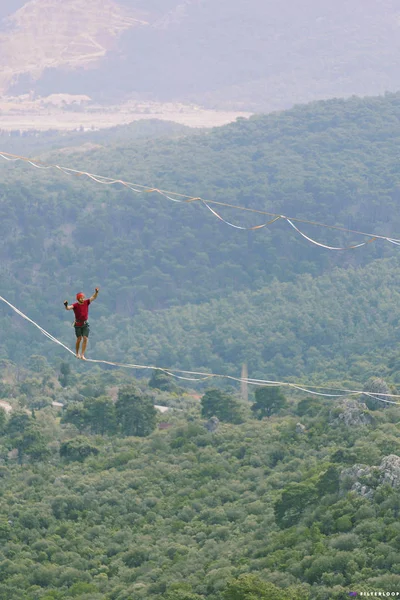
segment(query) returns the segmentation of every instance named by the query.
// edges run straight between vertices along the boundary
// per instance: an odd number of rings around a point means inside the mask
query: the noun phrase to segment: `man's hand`
[[[66,309],[68,306],[68,301],[66,301],[68,300],[64,301],[64,303],[63,303]]]
[[[97,287],[96,286],[94,294],[91,296],[90,300],[91,302],[97,298],[99,292],[99,288]]]

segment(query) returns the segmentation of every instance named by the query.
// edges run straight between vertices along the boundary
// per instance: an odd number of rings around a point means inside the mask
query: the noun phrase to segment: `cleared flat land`
[[[118,107],[78,107],[74,108],[48,104],[42,101],[5,101],[0,99],[0,129],[7,131],[17,130],[24,131],[34,130],[41,131],[51,130],[70,131],[82,128],[86,130],[107,128],[125,124],[144,119],[157,119],[169,121],[196,128],[205,128],[224,125],[235,120],[239,117],[248,118],[252,113],[242,112],[205,110],[200,107],[177,104],[129,104]]]

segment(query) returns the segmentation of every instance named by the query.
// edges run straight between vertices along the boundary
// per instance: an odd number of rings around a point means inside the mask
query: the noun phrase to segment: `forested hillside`
[[[176,380],[157,370],[138,371],[136,381],[131,371],[75,360],[2,302],[0,310],[0,600],[345,600],[351,592],[400,593],[400,444],[399,405],[377,401],[376,393],[397,393],[400,384],[399,337],[399,248],[380,240],[354,251],[338,253],[314,247],[281,221],[261,231],[242,232],[220,222],[198,202],[179,204],[153,193],[139,194],[24,163],[2,163],[0,191],[0,294],[72,348],[76,338],[63,303],[81,289],[89,296],[98,284],[101,293],[90,309],[89,357],[239,375],[242,362],[248,362],[249,376],[363,390],[352,397],[316,397],[283,387],[249,386],[248,396],[216,379],[199,384]],[[103,147],[59,148],[57,140],[38,140],[41,161],[291,216],[400,238],[398,149],[400,140],[400,94],[383,98],[324,102],[273,115],[259,116],[204,133],[171,132],[174,138],[118,139],[114,132]],[[305,225],[304,232],[337,246],[363,240],[362,236]],[[258,224],[263,216],[220,208],[224,216],[237,224]]]
[[[398,357],[398,346],[400,342],[400,297],[398,289],[400,271],[397,260],[376,261],[366,268],[336,269],[320,277],[300,274],[292,283],[281,283],[275,279],[270,285],[252,293],[241,292],[197,306],[193,304],[161,311],[141,311],[133,319],[121,318],[124,334],[117,347],[112,343],[114,330],[106,316],[100,319],[99,326],[109,340],[106,345],[99,343],[94,348],[94,353],[99,356],[125,357],[143,364],[156,364],[160,366],[178,365],[186,369],[205,369],[238,376],[243,362],[247,363],[251,377],[322,382],[339,382],[344,379],[355,384],[364,381],[373,374],[390,378],[395,383],[400,384],[400,361]]]
[[[156,600],[327,600],[346,600],[349,591],[400,592],[400,530],[398,521],[400,476],[398,406],[383,410],[369,410],[362,400],[285,397],[282,392],[261,387],[247,404],[233,394],[210,388],[200,399],[184,393],[167,378],[154,374],[148,383],[129,380],[119,372],[77,376],[64,362],[57,374],[42,357],[32,356],[29,362],[30,371],[2,361],[2,391],[14,409],[6,416],[0,408],[0,600]],[[157,417],[152,403],[169,405],[169,413]],[[63,409],[50,406],[54,400],[66,405]],[[219,420],[208,420],[210,414],[219,415]]]
[[[326,370],[326,361],[334,361],[342,372],[350,359],[359,364],[359,355],[369,356],[367,365],[355,367],[355,376],[380,363],[375,348],[388,357],[397,334],[388,330],[398,314],[393,290],[397,269],[397,249],[379,240],[357,251],[336,253],[316,248],[298,236],[283,221],[258,232],[240,232],[221,223],[199,204],[176,204],[156,195],[137,195],[52,171],[7,163],[2,166],[1,205],[1,266],[2,294],[56,335],[72,342],[73,332],[61,303],[81,289],[88,293],[99,284],[101,295],[91,310],[94,323],[91,345],[100,356],[168,362],[168,366],[188,366],[235,371],[245,358],[256,372],[277,376],[311,374]],[[384,98],[322,102],[279,114],[253,117],[222,128],[173,140],[149,140],[120,143],[82,153],[43,154],[43,160],[167,189],[342,226],[400,237],[398,152],[400,95],[391,95]],[[3,355],[14,360],[25,360],[28,345],[44,355],[52,352],[47,341],[2,305]],[[335,245],[363,241],[361,237],[304,225],[306,233]],[[222,215],[238,224],[262,223],[263,217],[221,208]],[[174,306],[198,305],[211,302],[207,307],[179,309],[183,326],[174,312],[145,313]],[[377,258],[393,256],[394,261],[375,268],[371,263]],[[337,295],[346,319],[340,314],[333,300]],[[123,321],[125,333],[114,343]],[[311,303],[306,289],[315,290]],[[338,285],[344,291],[340,296],[334,291]],[[381,283],[387,292],[380,299]],[[319,358],[312,359],[313,347]],[[335,268],[345,270],[331,275]],[[174,323],[173,331],[165,317]],[[288,294],[296,298],[295,307]],[[302,321],[305,314],[309,329]]]
[[[82,152],[97,145],[112,145],[140,139],[146,139],[166,137],[172,138],[191,134],[191,128],[176,123],[154,119],[135,121],[128,125],[112,127],[96,131],[61,132],[56,130],[23,132],[17,131],[0,131],[0,149],[10,153],[21,154],[36,154],[41,151],[48,151],[54,149],[62,148],[66,154],[67,148],[72,147],[72,153]]]

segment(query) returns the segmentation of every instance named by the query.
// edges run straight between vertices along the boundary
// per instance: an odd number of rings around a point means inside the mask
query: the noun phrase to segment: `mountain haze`
[[[78,1],[32,0],[24,3],[8,1],[0,16],[8,14],[0,41],[0,54],[3,66],[0,72],[0,87],[3,93],[21,93],[33,90],[42,95],[59,92],[85,94],[102,101],[117,100],[127,96],[164,101],[191,101],[212,107],[256,110],[288,107],[296,102],[334,96],[363,95],[400,89],[400,75],[397,67],[400,56],[400,7],[393,0],[339,0],[334,3],[327,0],[285,0],[279,3],[268,0],[219,0],[153,1],[135,0],[90,0],[83,5]]]

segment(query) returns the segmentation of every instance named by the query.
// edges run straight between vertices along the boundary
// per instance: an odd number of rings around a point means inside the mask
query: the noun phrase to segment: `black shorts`
[[[89,333],[90,329],[89,327],[89,323],[86,323],[85,325],[78,327],[80,326],[74,326],[75,332],[77,338],[82,337],[89,337]]]

